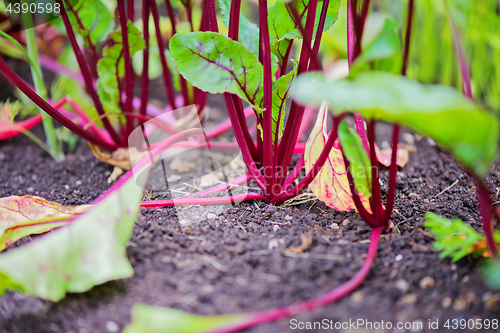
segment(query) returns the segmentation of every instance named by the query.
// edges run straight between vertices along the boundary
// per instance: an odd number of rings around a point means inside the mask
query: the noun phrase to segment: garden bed
[[[218,314],[257,310],[286,305],[320,295],[344,282],[357,272],[367,251],[370,230],[355,212],[336,212],[316,199],[302,204],[285,208],[266,205],[260,201],[243,203],[199,223],[180,223],[173,208],[141,209],[127,253],[135,271],[133,278],[106,283],[82,294],[70,294],[58,304],[10,291],[0,299],[0,332],[117,332],[129,323],[132,306],[137,303],[171,307],[199,314]],[[293,318],[300,322],[320,321],[324,319],[346,322],[364,319],[373,322],[407,322],[422,321],[425,332],[429,321],[439,320],[440,332],[448,319],[498,319],[500,314],[500,293],[494,293],[484,284],[477,261],[467,257],[454,264],[448,259],[439,259],[439,253],[433,250],[431,236],[422,226],[424,212],[430,211],[449,218],[457,216],[480,231],[481,225],[478,214],[474,183],[456,163],[425,139],[415,139],[416,153],[411,153],[409,162],[398,174],[398,188],[392,222],[398,227],[381,240],[378,256],[368,278],[357,291],[339,301],[309,313],[303,313]],[[90,203],[108,188],[107,178],[113,168],[97,161],[83,141],[79,141],[75,152],[68,155],[66,161],[58,164],[26,137],[20,136],[0,143],[0,197],[26,194],[37,195],[62,204],[73,205]],[[254,328],[247,332],[295,332],[288,319]],[[493,202],[497,201],[500,188],[500,173],[497,162],[487,179]],[[284,253],[284,249],[301,246],[301,234],[312,235],[312,245],[300,253]],[[382,192],[386,189],[387,170],[383,170]],[[43,136],[39,127],[35,132]],[[31,241],[23,238],[20,243]]]

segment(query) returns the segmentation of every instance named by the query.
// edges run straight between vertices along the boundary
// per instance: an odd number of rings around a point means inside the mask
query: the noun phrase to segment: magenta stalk
[[[404,54],[403,63],[402,76],[406,76],[409,58],[410,45],[411,37],[411,33],[413,24],[414,8],[414,0],[409,0],[408,5],[407,18],[407,22],[405,38]]]
[[[150,149],[150,155],[144,157],[128,171],[123,175],[102,195],[92,204],[96,204],[102,201],[112,193],[120,188],[127,181],[132,178],[134,174],[134,170],[140,170],[145,167],[152,164],[151,157],[155,158],[160,155],[163,151],[167,149],[177,142],[191,136],[198,136],[200,139],[204,137],[203,131],[199,129],[188,129],[171,136],[167,139],[163,141],[154,148]]]
[[[362,31],[358,32],[356,27],[358,20],[357,10],[356,5],[358,1],[348,0],[347,5],[347,38],[348,60],[349,68],[361,52],[361,44],[357,45],[357,36],[362,37]],[[359,113],[355,112],[354,117],[356,131],[362,140],[362,144],[367,154],[370,154],[370,150],[366,133],[365,128],[365,123],[363,117]],[[363,21],[362,27],[364,27],[364,23]],[[369,5],[364,8],[369,8]]]
[[[150,44],[149,31],[149,1],[145,0],[143,2],[142,14],[143,26],[143,38],[145,41],[145,48],[143,52],[143,69],[141,75],[141,84],[140,103],[139,114],[146,116],[149,94],[149,48]],[[141,120],[140,125],[144,124]]]
[[[371,165],[372,188],[371,190],[372,194],[370,198],[371,208],[374,216],[377,221],[380,221],[383,214],[384,214],[384,210],[381,199],[381,193],[379,180],[379,176],[378,161],[376,156],[375,145],[375,120],[371,119],[368,125],[368,136],[370,148],[370,152],[369,157],[370,157]]]
[[[325,23],[329,4],[329,0],[324,0],[323,3],[322,11],[315,38],[312,52],[314,61],[312,62],[311,62],[309,70],[313,71],[317,69],[322,69],[319,67],[314,68],[321,65],[318,60],[317,57],[319,50],[321,39],[324,28]]]
[[[252,200],[261,200],[265,202],[268,202],[267,198],[260,193],[254,192],[253,193],[243,194],[226,197],[220,197],[198,198],[183,198],[168,200],[157,200],[151,201],[141,202],[141,207],[151,208],[158,207],[178,206],[191,205],[209,205],[222,204],[233,203]]]
[[[164,53],[165,47],[161,34],[158,10],[155,0],[149,0],[150,7],[153,18],[156,34],[157,41],[159,50],[160,58],[162,69],[162,73],[166,91],[166,95],[173,110],[177,109],[174,91],[170,74],[165,55]],[[184,99],[185,103],[188,100]]]
[[[395,125],[393,128],[392,142],[391,163],[389,172],[388,189],[386,200],[386,206],[385,211],[382,218],[382,225],[387,225],[390,219],[394,205],[396,188],[397,184],[397,173],[398,167],[396,162],[397,156],[397,152],[400,134],[401,129],[399,125]]]
[[[206,139],[208,140],[216,137],[231,129],[232,129],[231,119],[228,119],[220,123],[206,133]],[[245,119],[248,119],[255,115],[255,113],[251,107],[249,107],[244,110],[244,113]]]
[[[367,255],[360,270],[348,281],[324,295],[305,301],[289,305],[284,307],[268,310],[253,313],[249,319],[245,322],[229,327],[214,330],[209,333],[227,333],[239,331],[263,324],[276,321],[280,319],[289,317],[321,307],[336,301],[347,295],[359,287],[367,277],[375,260],[377,254],[380,237],[384,228],[377,228],[372,231]]]
[[[20,134],[30,129],[38,124],[42,121],[42,114],[37,115],[32,117],[28,119],[22,121],[14,122],[11,127],[5,130],[0,129],[0,140],[5,140]],[[57,110],[61,107],[68,101],[65,97],[59,101],[55,103],[52,107]]]
[[[125,94],[124,113],[133,113],[133,75],[129,44],[128,33],[128,21],[125,7],[125,3],[122,1],[118,1],[119,20],[121,28],[122,41],[123,45],[123,56],[125,72]],[[133,131],[134,127],[134,122],[127,118],[126,124],[127,128],[126,133],[127,133],[126,138]],[[133,5],[133,1],[129,1],[129,5]]]
[[[484,232],[490,249],[494,258],[498,258],[498,252],[497,245],[494,239],[494,227],[492,221],[492,208],[491,204],[490,195],[485,183],[481,180],[478,180],[477,192],[480,209],[483,225]]]
[[[69,40],[78,63],[84,79],[86,87],[93,101],[99,116],[103,116],[105,113],[94,86],[92,76],[86,63],[82,52],[77,43],[75,35],[62,0],[56,0],[60,5],[61,11],[61,15],[67,34]],[[119,146],[126,145],[112,126],[107,117],[103,117],[102,121],[106,129],[110,134],[115,143]]]
[[[320,155],[316,161],[313,167],[299,183],[298,185],[287,191],[283,192],[274,198],[271,203],[275,204],[279,204],[284,202],[296,196],[305,190],[311,182],[321,170],[328,157],[330,152],[337,137],[337,132],[339,123],[343,116],[339,116],[334,118],[334,125],[332,129],[329,134],[328,138],[322,151]]]
[[[288,175],[283,184],[282,190],[286,191],[292,184],[299,175],[305,162],[304,159],[304,154],[302,154],[300,158],[297,162],[294,168],[290,174]]]
[[[93,133],[86,131],[65,117],[37,94],[20,78],[16,75],[4,61],[0,57],[0,70],[6,79],[13,85],[19,89],[25,94],[38,106],[53,118],[76,134],[89,141],[107,150],[113,151],[117,149],[118,145],[115,144],[111,145],[108,143],[103,141]]]
[[[113,143],[110,136],[105,132],[98,127],[97,126],[80,107],[77,103],[71,100],[69,102],[70,105],[73,109],[78,115],[81,119],[84,124],[83,127],[85,129],[87,125],[89,129],[105,142],[106,142],[111,145]]]
[[[289,116],[285,126],[284,133],[278,149],[278,169],[286,169],[290,164],[293,153],[293,147],[297,141],[304,113],[304,106],[300,106],[294,101],[292,101],[290,108]],[[311,40],[314,30],[315,17],[317,4],[317,0],[311,0],[308,5],[308,11],[304,31],[304,35],[308,35],[308,40]],[[312,55],[310,51],[310,44],[307,48],[304,44],[301,51],[297,73],[298,75],[308,70],[308,66],[311,56],[316,58],[316,55]],[[278,179],[278,184],[282,184],[285,178],[283,177]]]
[[[272,200],[275,194],[274,188],[276,173],[276,166],[273,157],[274,153],[272,135],[272,78],[271,59],[270,42],[267,18],[268,17],[266,0],[259,0],[259,14],[260,38],[261,40],[259,57],[264,67],[263,90],[263,127],[263,163],[264,171],[263,175],[265,180],[266,190],[266,195]]]

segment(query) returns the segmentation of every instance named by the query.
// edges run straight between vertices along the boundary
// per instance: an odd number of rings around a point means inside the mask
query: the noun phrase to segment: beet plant
[[[267,1],[259,1],[258,7],[259,17],[258,27],[241,14],[241,1],[220,1],[224,21],[228,26],[228,36],[219,33],[214,2],[208,0],[210,12],[210,32],[196,32],[176,35],[171,39],[170,46],[172,56],[180,73],[194,86],[210,93],[223,93],[235,136],[250,174],[263,191],[267,201],[273,204],[279,204],[303,192],[323,165],[335,138],[336,130],[332,130],[332,138],[325,147],[322,156],[315,166],[297,186],[290,188],[304,164],[300,161],[292,172],[288,171],[299,136],[306,108],[292,101],[287,113],[287,100],[291,93],[291,83],[296,75],[318,68],[317,56],[323,31],[329,29],[338,16],[339,1],[309,1],[289,3],[278,2],[268,9]],[[257,136],[255,142],[251,136],[244,115],[244,103],[251,106],[257,118]],[[293,62],[293,69],[289,70],[291,66],[289,58],[294,41],[299,38],[303,40],[298,61]]]

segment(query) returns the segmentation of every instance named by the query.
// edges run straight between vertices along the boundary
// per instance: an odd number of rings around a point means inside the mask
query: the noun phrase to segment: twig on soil
[[[271,274],[265,273],[258,273],[258,276],[263,279],[272,282],[281,282],[281,277],[278,275]]]
[[[215,268],[223,272],[227,272],[229,271],[228,267],[225,266],[221,264],[214,259],[210,257],[205,255],[202,255],[198,257],[210,264]]]
[[[317,200],[317,196],[312,193],[302,193],[302,194],[295,197],[291,199],[284,202],[283,207],[287,207],[296,205],[300,205],[300,204],[315,200]],[[306,198],[307,196],[307,199],[303,200],[302,199]]]
[[[301,258],[308,259],[306,258],[311,258],[315,260],[336,260],[341,261],[345,259],[345,257],[344,256],[328,254],[317,254],[303,253],[299,253],[283,252],[283,255],[289,257]]]
[[[202,191],[202,189],[193,185],[186,183],[182,183],[186,186],[191,187],[197,190],[198,191]]]
[[[432,234],[420,228],[416,228],[418,229],[414,229],[410,234],[410,238],[412,236],[414,232],[418,231],[425,235],[426,236],[432,239],[436,239],[436,237]]]
[[[454,186],[459,182],[459,179],[456,179],[458,180],[454,180],[456,181],[454,182],[449,186],[439,193],[434,196],[434,197],[438,197],[438,196],[452,188]]]
[[[290,253],[301,254],[308,248],[312,245],[313,235],[313,229],[310,229],[307,235],[303,234],[300,235],[301,240],[301,244],[297,247],[292,247],[285,250],[284,253]]]
[[[246,234],[247,232],[247,230],[243,227],[239,221],[239,220],[244,214],[243,212],[237,219],[236,221],[241,228]]]

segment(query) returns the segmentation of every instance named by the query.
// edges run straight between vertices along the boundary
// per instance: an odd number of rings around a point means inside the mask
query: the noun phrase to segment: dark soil
[[[130,322],[131,309],[135,303],[172,307],[199,314],[219,314],[258,310],[284,305],[318,296],[334,288],[354,275],[362,264],[367,250],[370,231],[355,212],[338,212],[316,200],[285,208],[266,205],[260,202],[243,203],[220,213],[217,218],[205,219],[198,223],[180,223],[173,208],[141,210],[127,252],[135,271],[133,278],[106,283],[82,294],[70,294],[58,304],[10,291],[0,299],[0,331],[9,333],[50,332],[113,332],[118,326],[120,331]],[[410,162],[399,172],[397,199],[392,220],[400,233],[385,235],[381,241],[378,257],[368,278],[356,292],[335,303],[309,313],[300,314],[293,319],[300,321],[319,321],[323,319],[346,322],[364,319],[374,322],[423,322],[424,331],[428,331],[428,321],[440,320],[437,332],[448,331],[443,326],[448,319],[500,319],[500,293],[491,291],[482,281],[478,261],[467,258],[454,264],[448,259],[439,259],[439,253],[433,250],[432,239],[422,226],[424,212],[431,211],[450,218],[457,216],[480,230],[474,184],[464,171],[445,154],[439,151],[425,139],[416,140],[417,152],[410,155]],[[23,135],[0,143],[0,197],[25,194],[37,195],[67,205],[90,203],[109,187],[106,180],[112,168],[96,160],[83,142],[63,163],[56,164],[39,148]],[[283,253],[286,248],[300,245],[300,234],[313,234],[313,244],[302,254],[291,256]],[[289,319],[251,329],[247,332],[292,332]],[[500,188],[500,170],[497,164],[487,180],[496,202]],[[439,193],[458,180],[447,192]],[[385,169],[383,179],[388,177]]]

